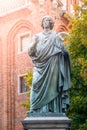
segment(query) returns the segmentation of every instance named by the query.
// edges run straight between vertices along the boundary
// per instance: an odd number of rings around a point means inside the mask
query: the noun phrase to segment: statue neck
[[[47,35],[51,33],[53,31],[51,30],[46,28],[46,29],[43,30],[43,34]]]

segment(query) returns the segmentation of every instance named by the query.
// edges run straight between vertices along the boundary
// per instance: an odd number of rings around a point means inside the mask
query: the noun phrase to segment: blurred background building
[[[32,35],[41,31],[42,29],[40,25],[41,25],[41,21],[44,15],[49,15],[53,17],[55,23],[54,30],[58,32],[67,31],[68,31],[69,27],[68,26],[68,21],[64,14],[67,12],[73,14],[73,4],[79,4],[79,0],[0,0],[0,130],[22,130],[21,120],[25,119],[26,114],[26,110],[22,105],[21,107],[21,102],[25,101],[26,100],[26,96],[25,92],[27,91],[26,85],[25,87],[23,76],[26,75],[26,72],[28,69],[32,71],[33,67],[32,62],[28,55],[27,50],[30,43],[29,41]]]

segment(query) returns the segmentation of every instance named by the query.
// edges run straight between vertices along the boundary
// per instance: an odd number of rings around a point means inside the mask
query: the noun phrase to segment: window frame
[[[27,36],[28,35],[29,35],[31,39],[31,31],[27,31],[29,32],[26,32],[18,34],[18,45],[17,50],[18,54],[24,53],[28,51],[26,50],[23,51],[22,48],[22,38]]]
[[[18,94],[21,95],[26,93],[28,91],[22,92],[21,91],[21,85],[20,78],[26,76],[27,76],[26,72],[25,74],[18,75]]]

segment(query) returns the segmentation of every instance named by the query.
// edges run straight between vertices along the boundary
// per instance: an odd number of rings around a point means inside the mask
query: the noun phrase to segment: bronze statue
[[[62,40],[59,36],[58,33],[52,31],[54,24],[54,23],[51,17],[50,16],[46,16],[42,19],[42,23],[41,25],[44,31],[33,36],[31,45],[30,46],[28,50],[28,53],[31,58],[34,65],[33,77],[31,93],[30,99],[31,101],[30,112],[35,113],[50,113],[48,112],[55,113],[65,113],[66,110],[69,105],[69,97],[70,79],[70,60],[68,52],[66,50]]]

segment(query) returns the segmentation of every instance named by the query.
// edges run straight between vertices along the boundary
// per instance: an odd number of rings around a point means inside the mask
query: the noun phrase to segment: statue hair
[[[54,24],[53,19],[49,16],[44,16],[41,23],[41,26],[44,30],[43,23],[46,17],[47,18],[48,18],[50,25],[50,29],[52,30],[54,26]]]

